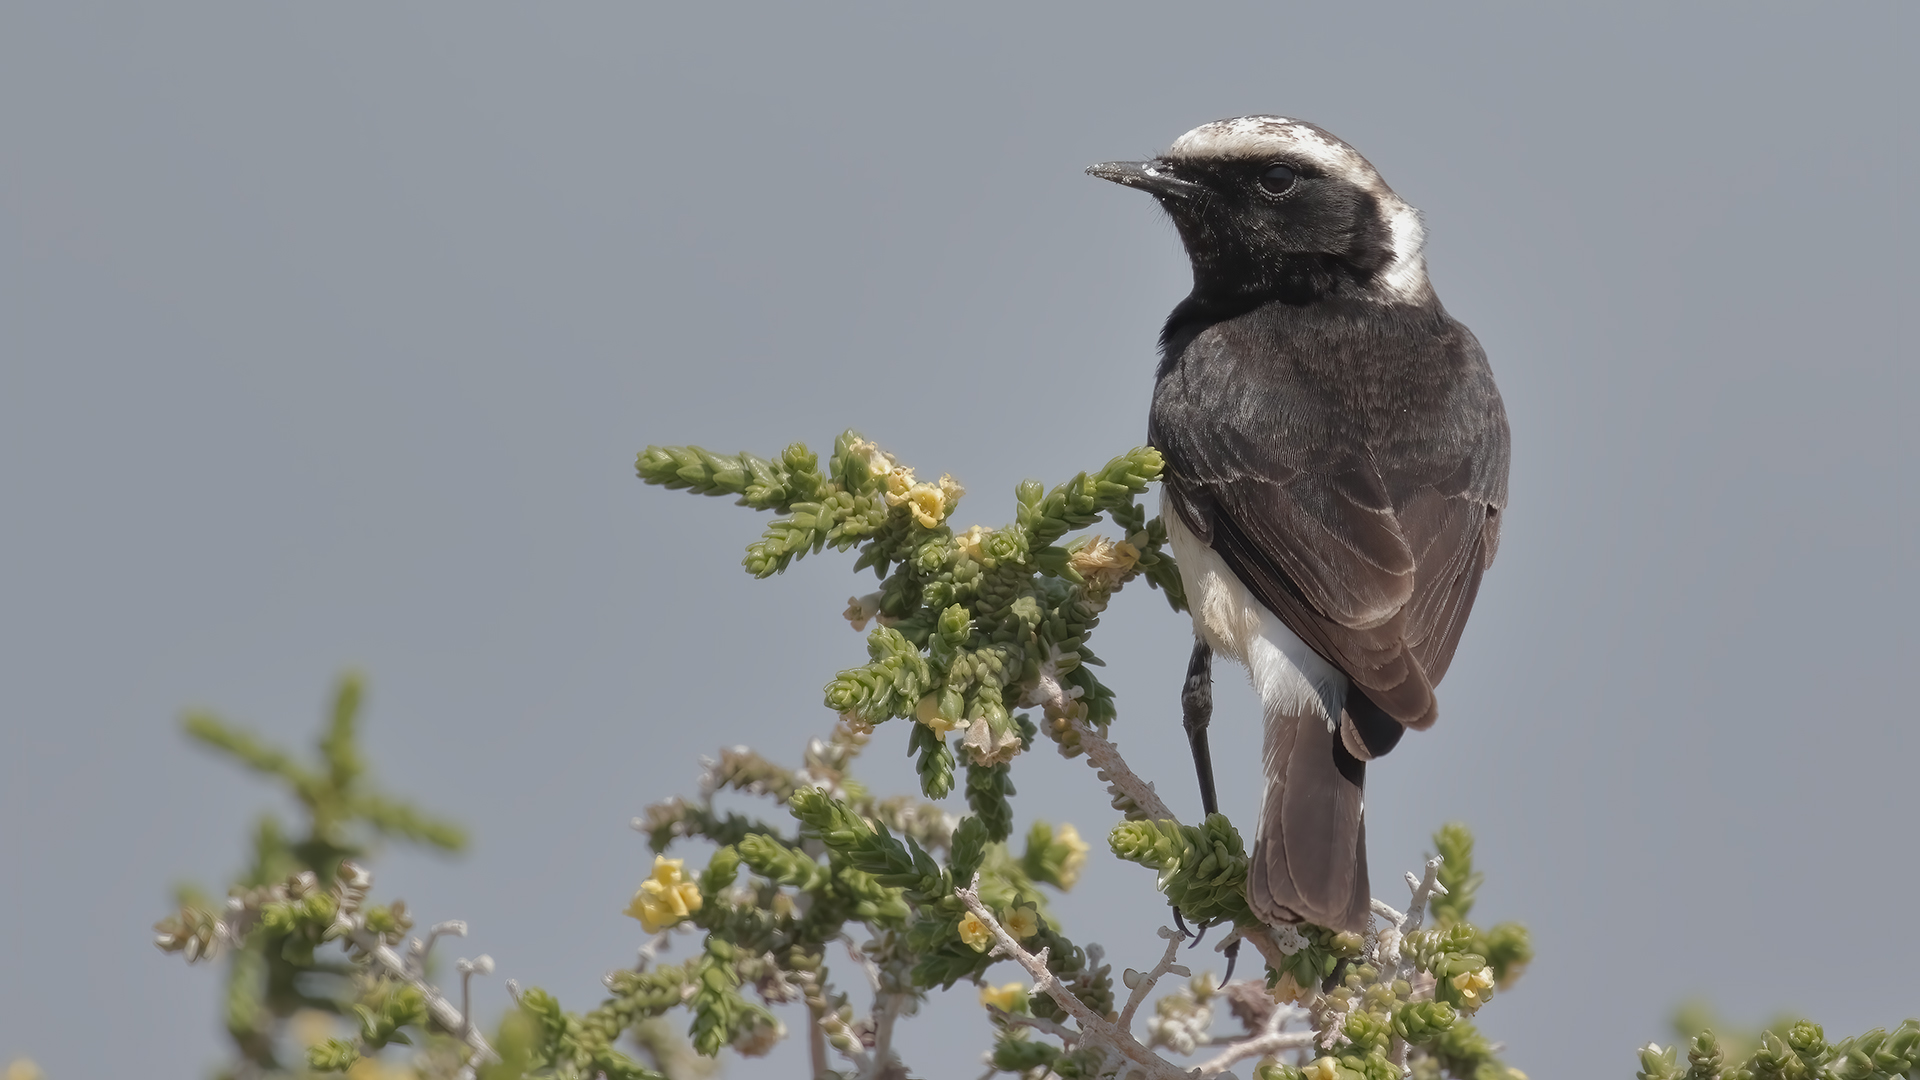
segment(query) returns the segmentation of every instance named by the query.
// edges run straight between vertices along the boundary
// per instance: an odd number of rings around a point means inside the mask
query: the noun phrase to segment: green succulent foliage
[[[656,854],[689,840],[714,846],[691,880],[659,872],[688,910],[680,929],[700,944],[690,960],[614,972],[598,1007],[574,1014],[540,988],[524,989],[491,1038],[500,1060],[468,1063],[465,1042],[437,1028],[416,985],[376,974],[362,953],[322,954],[347,929],[397,945],[413,925],[403,902],[368,904],[369,877],[345,863],[387,838],[457,851],[461,830],[371,786],[358,740],[359,681],[342,679],[312,761],[302,761],[207,713],[186,718],[190,736],[285,786],[308,818],[303,837],[264,817],[254,832],[252,862],[231,889],[239,923],[208,897],[183,889],[178,912],[158,924],[161,948],[203,958],[231,936],[225,1017],[236,1055],[228,1075],[291,1077],[342,1071],[394,1044],[415,1046],[447,1076],[470,1064],[484,1080],[530,1077],[686,1080],[688,1062],[707,1068],[724,1048],[760,1054],[778,1029],[767,1003],[801,998],[831,1046],[853,1052],[862,1040],[848,995],[834,989],[825,957],[861,929],[862,977],[910,1005],[932,988],[981,979],[997,957],[963,939],[958,887],[970,884],[1004,926],[1017,925],[1063,988],[1101,1016],[1116,1011],[1112,971],[1096,948],[1076,945],[1050,911],[1048,890],[1073,887],[1086,851],[1075,834],[1036,821],[1014,853],[1011,764],[1044,731],[1069,758],[1079,752],[1077,719],[1105,726],[1116,712],[1088,639],[1115,591],[1138,576],[1185,608],[1164,525],[1137,501],[1163,468],[1157,451],[1139,448],[1049,490],[1034,480],[1017,485],[1011,524],[954,531],[958,484],[918,482],[890,456],[849,430],[825,462],[797,443],[772,459],[652,446],[636,462],[647,483],[735,500],[775,515],[743,561],[760,578],[827,549],[858,552],[855,569],[873,569],[880,588],[848,612],[880,621],[866,636],[867,660],[828,683],[824,701],[844,722],[791,769],[745,749],[723,750],[702,779],[700,797],[664,800],[636,823]],[[1431,926],[1401,939],[1401,958],[1434,983],[1417,1001],[1405,965],[1391,981],[1371,966],[1359,935],[1300,925],[1298,948],[1267,973],[1269,985],[1311,999],[1316,1025],[1341,1024],[1327,1057],[1257,1066],[1265,1080],[1399,1080],[1398,1052],[1418,1080],[1520,1080],[1468,1018],[1532,959],[1527,930],[1512,922],[1481,929],[1469,921],[1482,880],[1467,829],[1449,824],[1433,836],[1446,895],[1431,899]],[[1642,1050],[1640,1076],[1694,1080],[1865,1080],[1920,1077],[1920,1020],[1830,1044],[1817,1024],[1789,1021],[1750,1035],[1699,1033],[1672,1050]],[[1197,924],[1256,925],[1245,898],[1247,859],[1239,832],[1220,814],[1193,825],[1147,820],[1123,799],[1115,806],[1130,818],[1108,836],[1114,854],[1155,870],[1166,898]],[[941,808],[906,797],[875,798],[852,775],[851,764],[878,724],[909,719],[907,743],[925,797],[942,800],[961,787],[970,813],[956,824]],[[999,1018],[989,1060],[1001,1071],[1069,1078],[1109,1075],[1103,1050],[1055,1043]],[[287,1065],[287,1020],[299,1009],[319,1009],[351,1025],[351,1036],[324,1039]],[[1048,994],[1032,994],[1021,1007],[1040,1021],[1068,1019]],[[761,811],[714,805],[719,793],[767,800]],[[1121,543],[1083,533],[1105,516],[1120,530]],[[659,884],[634,911],[658,925]],[[1038,722],[1021,704],[1041,702]]]
[[[998,1033],[989,1061],[995,1069],[1006,1072],[1025,1073],[1038,1069],[1051,1069],[1063,1053],[1059,1047],[1026,1037],[1022,1028],[1005,1028]]]
[[[1363,943],[1359,935],[1309,924],[1300,924],[1295,928],[1306,944],[1288,956],[1280,968],[1269,968],[1268,977],[1269,985],[1275,985],[1282,975],[1289,977],[1298,988],[1307,989],[1320,985],[1337,971],[1342,962],[1359,956]]]
[[[236,876],[227,893],[254,915],[243,939],[227,947],[223,1019],[236,1072],[271,1077],[296,1075],[299,1069],[338,1070],[388,1042],[445,1038],[419,1031],[406,1035],[405,996],[380,998],[385,990],[367,988],[345,955],[323,960],[315,951],[337,938],[335,918],[344,903],[356,905],[371,931],[395,942],[413,926],[403,903],[367,907],[338,880],[343,861],[364,859],[385,839],[452,852],[463,849],[466,835],[458,826],[381,790],[371,780],[359,734],[365,686],[357,675],[347,674],[337,680],[312,756],[304,759],[209,711],[190,712],[181,723],[189,738],[248,770],[269,778],[292,797],[304,817],[303,828],[292,832],[274,815],[262,815],[254,825],[249,862]],[[178,911],[154,924],[161,948],[195,960],[216,955],[215,933],[224,904],[193,888],[179,889]],[[340,1040],[324,1041],[310,1054],[293,1049],[287,1021],[304,1009],[358,1022],[363,1046]]]
[[[519,1075],[586,1076],[604,1075],[609,1080],[667,1080],[663,1076],[639,1064],[612,1046],[620,1033],[617,1015],[604,1008],[580,1017],[566,1013],[551,995],[534,987],[520,993],[517,1012],[525,1021],[523,1025],[511,1025],[520,1032],[513,1048],[523,1067]]]
[[[868,634],[868,663],[837,674],[824,691],[828,709],[867,726],[916,716],[909,744],[927,798],[943,798],[953,790],[954,770],[965,758],[969,805],[1002,841],[1012,829],[1006,761],[1029,744],[1036,729],[1009,710],[1050,669],[1088,722],[1104,725],[1114,717],[1112,693],[1089,670],[1100,663],[1085,643],[1112,593],[1137,575],[1166,592],[1176,609],[1185,607],[1176,566],[1165,551],[1166,529],[1135,502],[1163,468],[1157,450],[1138,448],[1050,490],[1031,480],[1017,486],[1014,523],[957,537],[947,518],[960,494],[957,484],[915,485],[910,472],[852,430],[841,435],[823,472],[815,455],[796,443],[772,461],[744,453],[725,457],[697,447],[650,447],[638,457],[637,472],[647,482],[708,495],[734,495],[741,504],[779,514],[747,552],[745,564],[757,577],[779,572],[810,551],[861,549],[855,569],[872,568],[881,581],[876,608],[882,624]],[[1088,536],[1061,543],[1105,515],[1123,529],[1128,556],[1118,560],[1093,558]],[[969,732],[959,752],[944,732],[953,727]]]
[[[1638,1052],[1640,1067],[1636,1075],[1646,1080],[1893,1080],[1920,1076],[1920,1020],[1909,1019],[1891,1032],[1881,1029],[1829,1044],[1820,1025],[1802,1019],[1784,1026],[1784,1034],[1771,1029],[1759,1033],[1749,1052],[1732,1062],[1713,1031],[1702,1032],[1688,1039],[1686,1065],[1679,1061],[1679,1047],[1646,1046]]]
[[[1423,1058],[1415,1064],[1413,1076],[1418,1080],[1443,1076],[1463,1080],[1519,1080],[1522,1074],[1501,1062],[1492,1043],[1471,1022],[1459,1017],[1455,1022],[1423,1046]]]
[[[1010,767],[1006,765],[974,765],[967,766],[966,796],[969,806],[986,829],[989,838],[997,842],[1007,840],[1012,833],[1013,813],[1009,798],[1016,793],[1010,778]]]
[[[1401,955],[1413,963],[1417,969],[1436,978],[1435,999],[1471,1012],[1478,1007],[1477,1003],[1463,999],[1462,991],[1453,981],[1460,976],[1470,976],[1489,966],[1484,956],[1471,951],[1478,936],[1471,924],[1457,923],[1447,930],[1423,930],[1410,933],[1402,940]]]
[[[1432,835],[1435,850],[1444,860],[1437,874],[1438,881],[1447,890],[1446,895],[1433,897],[1428,906],[1435,926],[1443,930],[1466,923],[1484,876],[1475,869],[1473,858],[1474,841],[1471,832],[1462,823],[1449,823]],[[1502,922],[1476,934],[1465,951],[1482,955],[1492,970],[1496,983],[1504,988],[1520,975],[1533,957],[1530,935],[1524,926],[1513,922]]]
[[[1048,884],[1064,891],[1072,888],[1076,883],[1086,855],[1086,845],[1077,839],[1077,831],[1057,830],[1046,821],[1036,820],[1028,830],[1025,849],[1020,861],[1021,870],[1032,880]]]
[[[733,961],[739,957],[735,945],[711,934],[705,942],[705,955],[695,962],[693,977],[694,992],[688,1006],[694,1013],[691,1034],[694,1049],[702,1055],[713,1056],[756,1023],[773,1024],[773,1018],[764,1007],[746,1001],[739,993],[741,979]]]
[[[394,839],[455,852],[465,847],[465,832],[457,825],[421,812],[410,803],[387,796],[368,783],[364,758],[357,744],[357,725],[363,697],[363,682],[357,675],[347,674],[338,679],[327,724],[318,741],[318,760],[308,765],[212,713],[199,710],[186,715],[182,724],[189,737],[254,771],[277,780],[299,803],[308,817],[308,837],[288,846],[287,854],[311,868],[327,881],[339,860],[366,853],[369,837]]]
[[[1199,825],[1184,825],[1171,821],[1127,821],[1116,827],[1109,836],[1110,848],[1117,857],[1159,871],[1158,887],[1185,917],[1204,926],[1224,921],[1239,925],[1258,925],[1245,899],[1248,860],[1239,834],[1224,815],[1212,814]]]

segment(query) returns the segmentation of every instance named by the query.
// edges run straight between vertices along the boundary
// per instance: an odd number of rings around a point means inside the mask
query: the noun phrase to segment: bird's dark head
[[[1213,305],[1241,306],[1276,298],[1297,304],[1333,294],[1365,296],[1387,302],[1420,303],[1431,298],[1423,256],[1424,231],[1417,212],[1390,189],[1369,162],[1346,143],[1313,124],[1284,117],[1263,115],[1233,118],[1202,125],[1180,137],[1166,153],[1147,161],[1102,163],[1087,168],[1088,174],[1152,193],[1175,222],[1194,267],[1194,300]]]

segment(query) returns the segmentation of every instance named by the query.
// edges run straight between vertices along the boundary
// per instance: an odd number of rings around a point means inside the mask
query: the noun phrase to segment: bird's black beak
[[[1159,160],[1139,162],[1107,162],[1089,166],[1085,171],[1090,175],[1129,187],[1141,189],[1156,195],[1184,199],[1192,198],[1204,190],[1201,185],[1174,175],[1167,163]]]

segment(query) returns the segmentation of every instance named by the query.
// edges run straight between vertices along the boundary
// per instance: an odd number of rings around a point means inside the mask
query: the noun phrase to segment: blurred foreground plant
[[[354,733],[358,683],[344,683],[315,768],[303,767],[211,717],[189,718],[190,734],[283,781],[311,818],[306,838],[292,843],[263,823],[253,864],[220,906],[191,893],[157,929],[159,946],[197,961],[230,952],[231,1076],[388,1076],[681,1078],[705,1075],[721,1050],[763,1055],[790,1032],[781,1010],[803,1031],[814,1077],[905,1078],[894,1031],[934,991],[974,982],[992,1029],[986,1069],[1030,1078],[1227,1076],[1242,1064],[1262,1080],[1524,1079],[1467,1019],[1518,978],[1533,954],[1524,927],[1468,923],[1479,878],[1465,828],[1445,826],[1403,912],[1376,899],[1368,934],[1259,924],[1246,905],[1243,837],[1224,815],[1181,824],[1107,737],[1117,710],[1087,640],[1114,596],[1137,577],[1185,605],[1162,523],[1136,503],[1162,469],[1155,450],[1137,449],[1049,491],[1031,480],[1017,486],[1013,522],[955,530],[950,523],[964,492],[949,476],[927,482],[873,444],[848,431],[825,464],[797,443],[772,460],[685,447],[650,447],[637,461],[641,479],[776,513],[744,561],[761,578],[828,548],[860,551],[855,569],[873,569],[880,587],[848,601],[847,621],[867,634],[867,662],[837,674],[824,690],[834,727],[791,768],[738,746],[707,762],[696,796],[655,803],[634,821],[654,855],[626,909],[647,936],[636,964],[607,976],[608,997],[587,1013],[569,1013],[547,992],[507,985],[515,1000],[489,1039],[472,1023],[469,978],[492,970],[488,958],[459,962],[459,1005],[428,977],[434,938],[466,927],[447,922],[395,953],[412,924],[403,903],[368,904],[367,835],[458,848],[458,832],[366,787]],[[1155,887],[1199,930],[1225,925],[1215,951],[1247,941],[1265,962],[1264,978],[1221,984],[1176,962],[1186,931],[1159,926],[1156,961],[1115,979],[1101,945],[1073,941],[1048,901],[1076,884],[1090,848],[1073,825],[1033,822],[1015,845],[1012,767],[1043,736],[1066,758],[1085,756],[1121,818],[1107,837],[1112,853],[1156,872]],[[1671,1051],[1643,1050],[1642,1077],[1847,1078],[1911,1075],[1918,1024],[1829,1046],[1811,1025],[1759,1043],[1745,1066],[1725,1064],[1707,1036],[1684,1071]],[[882,725],[900,720],[918,769],[919,795],[877,796],[855,778],[852,766]],[[703,869],[668,853],[690,840],[713,846]],[[958,817],[940,805],[959,785],[970,813]],[[676,965],[658,960],[676,939],[692,946]],[[321,961],[316,948],[338,941],[345,957]],[[1017,978],[996,984],[988,972],[1004,961]],[[1240,1030],[1213,1033],[1222,1006]],[[1085,532],[1104,516],[1119,538]],[[385,1047],[416,1046],[403,1062]]]

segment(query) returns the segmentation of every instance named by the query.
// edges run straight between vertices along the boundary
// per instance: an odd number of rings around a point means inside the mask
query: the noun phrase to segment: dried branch
[[[1035,990],[1044,993],[1074,1018],[1081,1031],[1080,1041],[1084,1045],[1098,1043],[1113,1049],[1140,1067],[1147,1080],[1189,1080],[1188,1075],[1170,1064],[1134,1039],[1131,1033],[1105,1020],[1061,985],[1047,966],[1048,950],[1043,948],[1038,955],[1029,953],[1008,933],[978,896],[978,874],[970,887],[956,889],[956,895],[973,915],[986,925],[996,941],[995,954],[1013,959],[1023,967],[1034,980]]]
[[[1175,930],[1164,926],[1157,929],[1157,934],[1167,941],[1165,953],[1158,964],[1144,976],[1130,970],[1126,974],[1130,995],[1119,1015],[1118,1026],[1123,1030],[1129,1031],[1138,1009],[1159,979],[1170,973],[1190,978],[1190,969],[1173,962],[1184,937]]]
[[[1438,882],[1437,872],[1445,860],[1439,855],[1435,855],[1426,860],[1424,877],[1417,881],[1410,871],[1405,876],[1413,894],[1407,913],[1399,928],[1403,936],[1420,928],[1428,901],[1432,895],[1448,895],[1448,890]]]
[[[1130,769],[1114,745],[1091,725],[1077,718],[1069,718],[1064,722],[1077,733],[1090,764],[1096,768],[1098,777],[1107,782],[1110,792],[1119,797],[1132,801],[1149,820],[1175,820],[1174,815],[1158,796],[1152,783],[1142,779]]]
[[[1206,1077],[1218,1075],[1239,1061],[1252,1057],[1257,1057],[1311,1045],[1314,1038],[1312,1031],[1287,1033],[1280,1030],[1287,1020],[1297,1014],[1297,1010],[1285,1007],[1275,1007],[1271,1012],[1261,1033],[1252,1038],[1232,1043],[1222,1052],[1199,1065],[1199,1076]]]
[[[348,937],[354,947],[388,975],[407,984],[420,993],[432,1018],[444,1029],[455,1034],[473,1050],[475,1060],[490,1063],[500,1059],[485,1037],[469,1022],[465,1011],[455,1006],[433,985],[410,971],[406,962],[382,941],[378,935],[365,928],[364,918],[356,913],[353,917],[356,925]],[[490,958],[486,967],[492,967]]]

